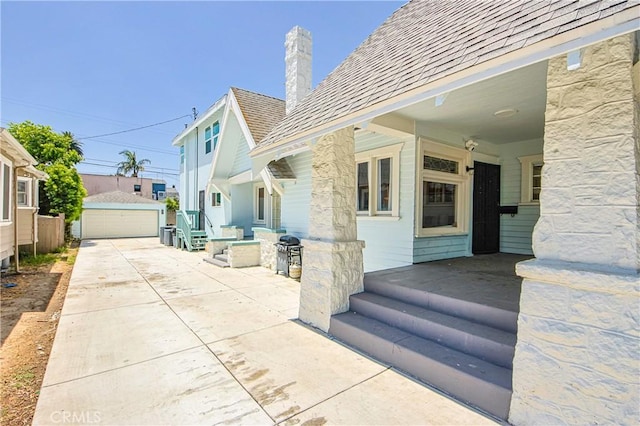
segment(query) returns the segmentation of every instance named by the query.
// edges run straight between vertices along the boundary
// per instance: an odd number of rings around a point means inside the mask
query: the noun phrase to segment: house
[[[7,268],[13,255],[17,271],[19,268],[19,246],[29,246],[35,253],[35,247],[38,240],[38,222],[37,218],[38,206],[38,181],[48,179],[47,174],[35,168],[37,162],[15,138],[5,128],[0,128],[0,187],[2,192],[0,226],[0,258],[3,270]]]
[[[638,63],[640,7],[636,1],[594,1],[576,2],[475,2],[412,1],[397,10],[310,94],[304,97],[250,152],[254,177],[273,161],[286,158],[296,180],[281,185],[281,227],[303,238],[304,254],[299,319],[330,333],[349,327],[350,345],[379,352],[381,357],[405,356],[430,361],[428,374],[455,376],[459,383],[452,393],[514,424],[635,424],[640,414],[638,285],[640,281],[640,227],[638,201],[640,67]],[[455,352],[430,341],[410,348],[401,346],[409,334],[352,312],[350,320],[338,314],[348,311],[354,294],[363,292],[364,273],[385,269],[389,280],[418,263],[494,252],[530,254],[536,258],[517,265],[517,274],[523,278],[517,315],[517,342],[507,368],[474,357],[439,372]],[[499,381],[481,379],[491,368],[503,376]],[[476,324],[472,328],[498,333]]]
[[[278,229],[280,221],[280,206],[281,184],[295,179],[286,160],[272,161],[261,173],[252,174],[249,152],[285,114],[285,101],[238,88],[232,87],[227,94],[218,101],[174,139],[173,146],[180,146],[181,160],[180,189],[181,194],[179,216],[187,217],[193,234],[199,237],[210,239],[232,235],[237,239],[253,236],[255,228]]]
[[[87,191],[88,196],[91,196],[107,192],[118,191],[134,194],[144,198],[162,201],[167,197],[167,191],[172,191],[168,189],[164,180],[138,177],[131,177],[116,175],[103,175],[83,173],[80,175],[84,186]]]
[[[165,203],[122,191],[111,191],[88,196],[83,199],[83,210],[80,220],[72,223],[72,233],[74,237],[83,239],[108,238],[153,237],[159,236],[160,228],[167,224]]]

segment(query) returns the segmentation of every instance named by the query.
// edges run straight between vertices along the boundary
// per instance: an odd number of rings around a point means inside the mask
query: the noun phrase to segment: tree
[[[179,209],[179,201],[175,198],[171,197],[167,197],[165,201],[167,211],[175,211]]]
[[[82,143],[78,141],[72,133],[68,131],[65,131],[62,133],[63,137],[68,138],[70,141],[70,149],[74,150],[80,157],[84,158],[84,156],[82,148]]]
[[[126,158],[118,164],[117,175],[125,175],[131,172],[131,177],[138,177],[138,173],[145,170],[144,165],[146,164],[150,164],[150,160],[146,159],[137,160],[135,151],[124,150],[118,153]]]
[[[8,130],[39,163],[36,167],[49,175],[49,179],[40,188],[40,214],[55,214],[64,213],[68,233],[71,222],[79,218],[82,211],[82,202],[87,193],[75,166],[78,162],[82,161],[82,153],[73,148],[75,139],[71,133],[67,135],[57,133],[49,126],[35,124],[29,121],[19,123],[9,123]]]

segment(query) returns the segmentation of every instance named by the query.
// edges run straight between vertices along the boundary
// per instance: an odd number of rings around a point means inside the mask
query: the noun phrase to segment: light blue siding
[[[543,140],[533,140],[508,144],[500,146],[501,170],[501,205],[518,205],[521,197],[521,165],[518,157],[543,153]],[[519,205],[517,215],[502,215],[500,219],[500,251],[505,253],[524,254],[533,254],[532,247],[532,235],[535,224],[539,217],[539,205]]]
[[[233,162],[233,166],[229,175],[230,176],[234,176],[241,173],[251,169],[251,160],[249,156],[249,148],[245,136],[241,133],[237,141],[237,147],[234,160]]]
[[[400,207],[398,220],[390,220],[386,218],[364,217],[357,217],[357,231],[358,239],[365,241],[365,248],[363,254],[365,272],[387,269],[409,265],[413,263],[413,233],[415,170],[414,154],[415,148],[415,140],[413,136],[401,139],[373,133],[360,132],[356,133],[356,152],[362,152],[400,143],[404,143],[400,155]]]
[[[253,225],[253,183],[246,183],[239,185],[233,185],[231,188],[231,198],[233,202],[231,210],[231,225],[233,225],[244,228],[244,235],[249,237],[253,233],[251,229]]]
[[[469,255],[469,235],[461,235],[459,236],[446,236],[434,237],[416,238],[414,242],[414,262],[417,263],[465,256]]]
[[[284,189],[284,193],[281,199],[281,228],[286,229],[287,233],[302,238],[308,238],[309,217],[309,213],[311,194],[311,164],[312,156],[309,151],[286,158],[296,177],[295,182],[285,182],[283,185]]]

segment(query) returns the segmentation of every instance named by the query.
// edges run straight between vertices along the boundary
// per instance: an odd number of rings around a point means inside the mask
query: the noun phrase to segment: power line
[[[89,161],[93,161],[110,165],[110,167],[117,167],[118,163],[110,160],[97,159],[93,158],[88,158],[86,156],[83,162]],[[149,166],[149,167],[145,166],[145,171],[150,171],[154,170],[163,172],[164,171],[179,173],[179,170],[175,169],[166,168]]]
[[[143,172],[166,175],[175,176],[179,176],[179,173],[172,173],[166,172],[161,169],[151,169],[145,168]],[[112,169],[116,167],[114,166],[103,164],[95,163],[84,161],[83,161],[78,164],[94,166]]]
[[[164,124],[181,119],[186,117],[190,117],[192,115],[184,115],[179,117],[164,121],[136,128],[110,133],[93,136],[78,138],[76,139],[81,140],[92,139],[106,136],[110,136],[120,134],[126,133],[143,129],[160,125]]]

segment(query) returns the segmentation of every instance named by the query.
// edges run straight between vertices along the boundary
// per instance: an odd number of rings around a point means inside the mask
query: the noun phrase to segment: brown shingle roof
[[[309,95],[259,143],[259,147],[265,147],[389,99],[470,67],[637,5],[638,0],[562,0],[558,1],[504,0],[491,1],[469,0],[413,0],[399,9],[379,27]]]
[[[285,114],[285,101],[280,99],[275,98],[242,89],[232,87],[231,89],[236,99],[250,132],[255,142],[258,142],[264,138],[274,126],[284,118]],[[273,161],[267,167],[275,179],[294,179],[295,176],[291,168],[285,159]]]
[[[232,87],[231,89],[235,97],[249,129],[255,142],[262,140],[276,124],[284,118],[285,114],[285,101],[280,99],[275,98],[242,89]]]

